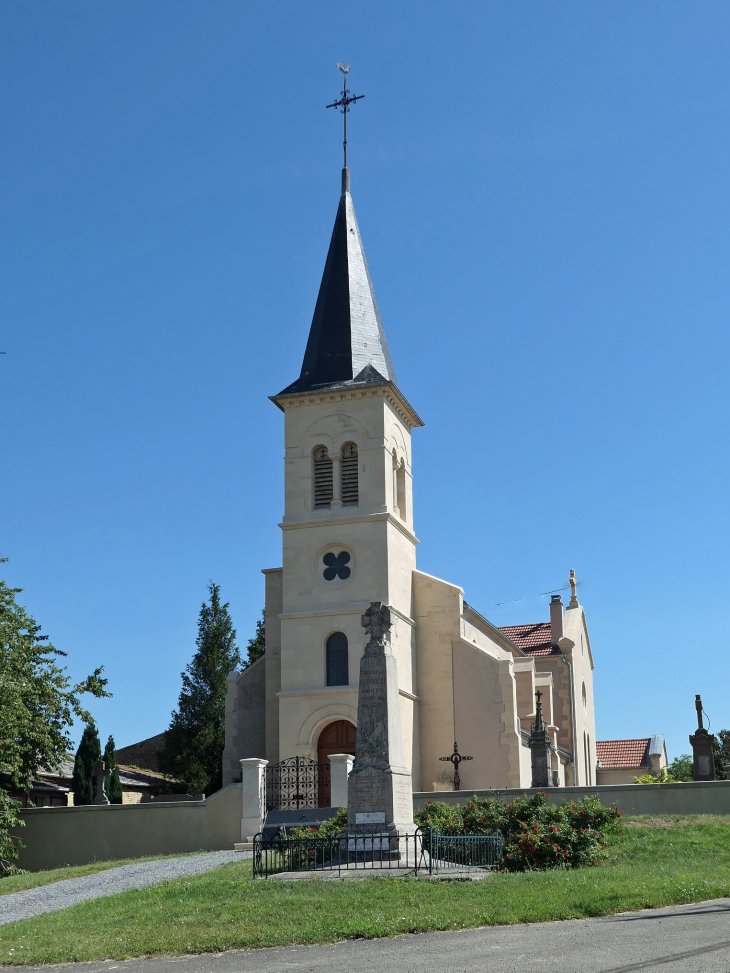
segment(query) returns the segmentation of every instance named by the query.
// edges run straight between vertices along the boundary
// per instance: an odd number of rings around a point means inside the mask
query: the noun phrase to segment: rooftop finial
[[[364,97],[364,95],[351,95],[347,85],[347,75],[350,70],[350,65],[346,66],[338,62],[337,67],[343,74],[343,86],[342,97],[331,104],[326,106],[328,108],[340,108],[344,118],[344,138],[343,142],[344,158],[344,168],[343,173],[347,170],[347,115],[350,110],[349,106]],[[345,191],[344,186],[345,179],[343,174],[343,192]],[[348,190],[349,188],[349,172],[348,174]]]
[[[568,607],[570,608],[579,607],[579,604],[576,593],[577,583],[574,569],[570,569],[570,579],[571,597],[570,602]]]

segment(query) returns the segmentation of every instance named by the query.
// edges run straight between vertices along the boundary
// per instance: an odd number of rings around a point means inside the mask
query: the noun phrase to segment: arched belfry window
[[[359,499],[358,470],[358,453],[357,446],[353,443],[346,443],[342,449],[342,461],[341,470],[342,482],[341,496],[343,505],[358,505]]]
[[[348,646],[347,636],[342,632],[335,632],[328,637],[326,644],[326,685],[331,686],[349,685]]]
[[[333,465],[327,450],[324,446],[316,446],[313,452],[314,470],[314,508],[329,508],[333,497]]]
[[[400,515],[403,520],[406,520],[406,472],[402,460],[396,472],[396,486],[397,504]]]

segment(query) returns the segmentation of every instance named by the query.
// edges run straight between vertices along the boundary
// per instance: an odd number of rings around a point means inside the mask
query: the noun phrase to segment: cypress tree
[[[165,743],[160,755],[160,768],[179,780],[193,793],[212,793],[222,787],[222,757],[225,741],[225,703],[228,673],[240,665],[240,655],[235,641],[236,635],[228,610],[229,604],[220,605],[220,586],[210,582],[208,586],[211,602],[202,604],[198,622],[197,651],[181,676],[183,684],[177,710],[173,711],[170,725],[165,736]]]
[[[252,639],[248,640],[247,647],[248,658],[242,663],[246,668],[255,662],[265,654],[265,610],[262,609],[261,618],[257,621],[255,635]]]
[[[110,734],[105,748],[103,758],[107,769],[111,771],[111,775],[106,779],[105,786],[107,796],[111,804],[122,804],[122,790],[116,758],[116,753],[114,739]]]
[[[98,733],[95,725],[91,723],[86,725],[75,758],[72,785],[75,805],[87,805],[93,803],[97,788],[96,770],[101,756],[101,748]]]

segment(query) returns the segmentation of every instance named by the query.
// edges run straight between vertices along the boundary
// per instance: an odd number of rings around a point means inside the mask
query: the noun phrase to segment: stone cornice
[[[363,614],[367,609],[369,605],[362,605],[357,607],[351,607],[335,608],[328,610],[323,610],[299,612],[283,613],[278,615],[279,620],[288,620],[300,618],[353,614]],[[415,627],[416,622],[412,619],[392,606],[389,606],[391,612],[411,627]]]
[[[380,384],[364,384],[359,386],[343,387],[298,393],[292,393],[269,397],[283,412],[288,409],[317,404],[375,397],[384,397],[401,421],[409,428],[422,427],[424,423],[397,386],[390,382]]]
[[[289,523],[282,522],[278,526],[283,530],[289,530],[327,526],[362,523],[371,523],[375,521],[387,521],[401,532],[416,546],[420,543],[417,538],[402,521],[389,512],[383,512],[357,517],[341,517],[311,521],[305,521]]]

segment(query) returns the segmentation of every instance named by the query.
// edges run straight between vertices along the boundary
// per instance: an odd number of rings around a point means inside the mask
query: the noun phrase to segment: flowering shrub
[[[501,831],[504,843],[503,869],[507,871],[541,870],[557,867],[593,866],[604,856],[607,837],[619,829],[621,813],[617,806],[603,807],[597,797],[588,797],[576,802],[564,801],[559,805],[548,804],[549,794],[540,793],[524,798],[517,798],[510,804],[495,798],[481,800],[475,796],[465,804],[452,806],[442,802],[430,802],[414,815],[421,829],[436,827],[442,835],[481,835]]]
[[[335,816],[322,822],[317,827],[306,827],[292,828],[289,834],[293,837],[302,838],[333,838],[338,836],[342,831],[346,829],[348,821],[348,812],[347,808],[339,808]]]
[[[315,826],[291,828],[289,836],[300,841],[284,844],[284,870],[292,870],[310,868],[316,865],[327,865],[334,856],[336,861],[339,856],[339,844],[334,841],[347,826],[348,814],[347,808],[340,808],[335,816]],[[316,841],[312,839],[330,839],[329,842]]]

